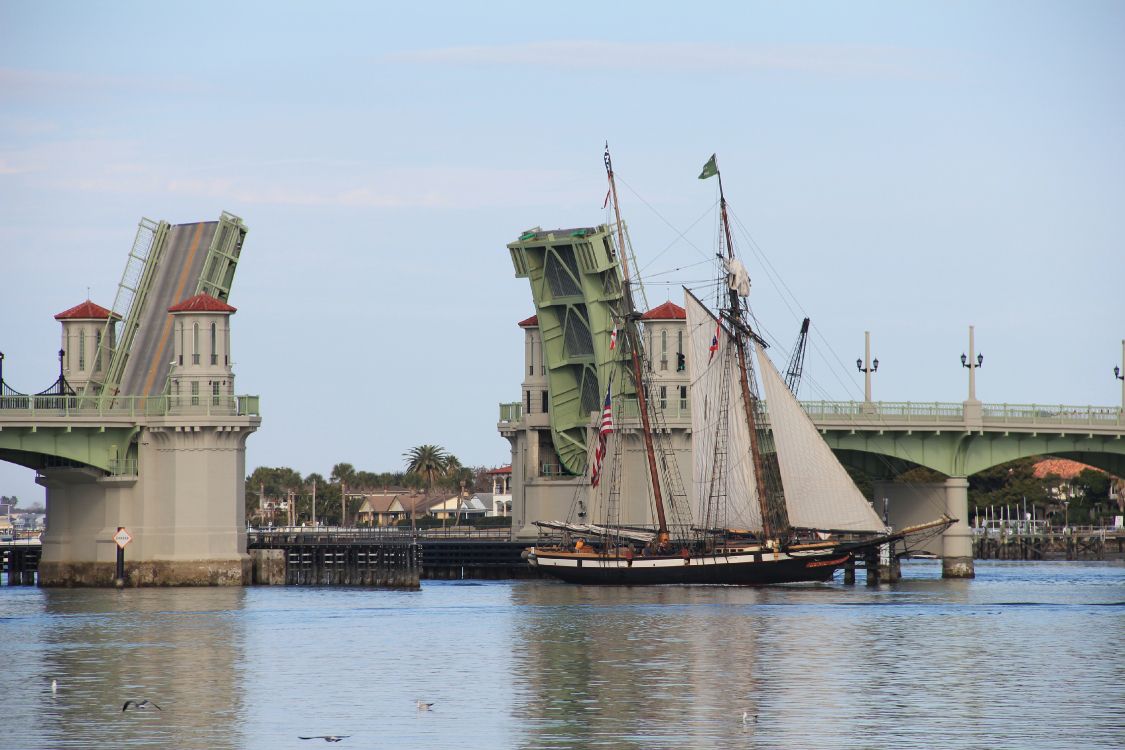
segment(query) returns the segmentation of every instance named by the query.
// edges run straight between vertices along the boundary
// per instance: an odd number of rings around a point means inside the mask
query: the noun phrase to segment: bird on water
[[[128,700],[123,704],[122,713],[131,708],[138,710],[148,710],[152,708],[163,711],[161,707],[148,699],[138,701],[134,700]]]
[[[425,702],[421,700],[417,700],[416,703],[417,709],[423,711],[428,710],[435,704],[432,702]]]
[[[318,736],[299,736],[298,738],[302,740],[322,739],[327,742],[339,742],[351,735],[320,735]]]

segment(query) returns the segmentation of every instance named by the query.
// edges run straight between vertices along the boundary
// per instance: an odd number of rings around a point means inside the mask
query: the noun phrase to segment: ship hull
[[[771,553],[720,555],[700,555],[684,559],[680,557],[639,557],[633,560],[612,556],[584,555],[533,548],[528,561],[545,574],[570,583],[600,585],[716,584],[721,585],[762,585],[801,582],[821,582],[829,580],[835,571],[846,564],[851,555],[834,550],[802,554]]]

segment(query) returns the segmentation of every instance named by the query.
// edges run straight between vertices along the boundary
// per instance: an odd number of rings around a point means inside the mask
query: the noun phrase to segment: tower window
[[[198,406],[200,402],[199,401],[199,382],[194,380],[191,384],[191,406]]]
[[[79,332],[79,365],[78,369],[81,371],[85,371],[85,330]]]
[[[548,392],[545,390],[541,392],[541,400],[542,412],[546,414],[549,410],[548,401]]]
[[[101,331],[97,331],[95,335],[95,354],[94,371],[96,372],[100,371],[102,362],[101,347],[102,335]]]
[[[212,322],[210,328],[210,363],[212,366],[217,365],[218,358],[217,349],[217,330],[216,323]]]
[[[220,386],[219,381],[213,381],[212,386],[212,403],[215,407],[219,405],[220,391]]]
[[[193,338],[192,361],[193,365],[200,365],[199,342],[199,324],[195,323],[193,326]]]

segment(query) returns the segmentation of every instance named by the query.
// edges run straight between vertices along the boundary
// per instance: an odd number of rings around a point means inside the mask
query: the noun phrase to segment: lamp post
[[[975,371],[981,367],[983,363],[983,354],[977,353],[974,363],[974,326],[969,326],[969,351],[968,355],[962,352],[961,359],[962,366],[969,369],[969,392],[968,399],[971,403],[976,401],[975,384]]]
[[[1113,369],[1114,375],[1116,379],[1122,380],[1122,410],[1125,411],[1125,375],[1122,375],[1120,367],[1115,365]],[[1122,356],[1123,364],[1125,364],[1125,339],[1122,342]],[[2,363],[3,356],[0,352],[0,363]]]
[[[872,400],[872,396],[871,375],[878,370],[879,363],[878,359],[871,360],[870,347],[870,332],[865,330],[865,355],[863,360],[856,358],[857,370],[865,374],[865,404],[869,404]]]

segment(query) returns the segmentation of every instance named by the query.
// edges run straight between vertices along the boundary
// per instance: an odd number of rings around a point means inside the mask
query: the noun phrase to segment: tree
[[[452,457],[440,446],[427,444],[412,448],[402,455],[406,461],[407,473],[425,478],[427,490],[431,493],[436,480],[444,476],[449,466],[449,462]]]

